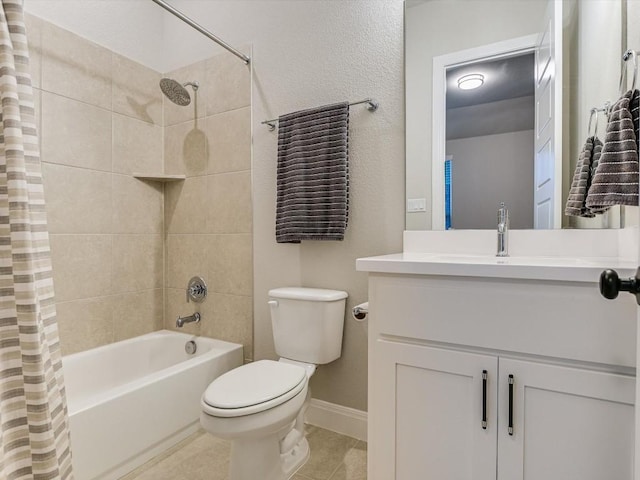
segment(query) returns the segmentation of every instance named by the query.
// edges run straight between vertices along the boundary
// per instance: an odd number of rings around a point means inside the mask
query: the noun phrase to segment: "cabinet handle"
[[[514,432],[513,425],[513,398],[514,378],[513,374],[508,376],[509,392],[509,401],[508,424],[508,434],[512,436]]]
[[[487,386],[488,374],[487,370],[483,370],[482,373],[482,428],[486,430],[487,428]]]

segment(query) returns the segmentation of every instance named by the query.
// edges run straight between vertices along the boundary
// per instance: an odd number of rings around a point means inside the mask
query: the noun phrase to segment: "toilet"
[[[279,361],[261,360],[238,367],[220,376],[211,383],[202,396],[200,421],[203,428],[214,436],[230,440],[232,445],[229,480],[288,480],[309,458],[309,446],[304,434],[304,414],[310,398],[308,382],[318,365],[332,362],[341,356],[341,350],[346,299],[348,295],[345,291],[309,288],[288,287],[270,290],[268,294],[276,353],[281,357]]]

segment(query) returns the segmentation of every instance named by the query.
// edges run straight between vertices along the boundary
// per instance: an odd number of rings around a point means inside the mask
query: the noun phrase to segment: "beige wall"
[[[202,324],[185,326],[184,331],[244,344],[246,359],[252,359],[252,319],[250,70],[241,63],[229,61],[229,56],[220,55],[167,74],[182,82],[197,80],[202,84],[195,101],[189,107],[179,107],[165,100],[158,86],[161,74],[29,14],[27,18],[42,151],[44,182],[52,250],[56,296],[62,348],[65,355],[164,328],[175,328],[175,317],[201,311]],[[186,304],[186,282],[195,274],[203,276],[209,287],[209,296],[202,305]],[[133,173],[159,174],[163,172],[185,174],[187,180],[166,185],[134,178]]]
[[[162,151],[161,98],[156,87],[159,75],[151,70],[39,19],[28,16],[28,24],[33,80],[38,107],[44,182],[51,242],[55,289],[62,348],[64,354],[83,350],[158,329],[162,326],[163,204],[162,186],[133,179],[131,171],[162,168]]]
[[[250,68],[228,54],[222,54],[166,74],[180,82],[199,81],[197,100],[187,107],[179,107],[164,99],[165,125],[164,148],[166,173],[186,174],[187,180],[166,185],[166,282],[165,327],[174,330],[176,317],[190,315],[196,310],[202,314],[201,324],[188,324],[180,330],[243,344],[245,359],[252,360],[253,328],[253,286],[252,249]],[[189,279],[195,275],[202,275],[209,288],[208,297],[203,304],[186,303],[185,290]]]

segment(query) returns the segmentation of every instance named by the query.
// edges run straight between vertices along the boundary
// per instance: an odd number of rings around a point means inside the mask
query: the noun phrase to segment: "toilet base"
[[[310,453],[308,442],[303,435],[295,446],[287,452],[281,454],[281,433],[258,439],[239,439],[232,442],[230,463],[229,480],[289,480],[295,473],[308,460]]]
[[[306,463],[310,456],[310,448],[307,439],[303,436],[296,446],[292,450],[281,455],[282,463],[282,467],[285,474],[284,478],[288,480],[290,478]]]

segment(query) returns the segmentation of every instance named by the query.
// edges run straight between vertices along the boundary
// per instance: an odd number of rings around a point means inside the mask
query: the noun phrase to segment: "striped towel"
[[[638,146],[634,119],[631,112],[632,99],[635,104],[638,100],[638,91],[628,91],[611,109],[609,117],[603,150],[588,193],[586,205],[592,210],[597,211],[612,205],[638,205],[638,176],[639,172],[638,157]]]
[[[591,182],[593,181],[593,177],[598,169],[598,165],[600,162],[600,158],[602,155],[602,149],[603,145],[599,138],[596,137],[596,141],[593,150],[593,154],[591,157],[591,173],[589,177],[589,184],[587,187],[587,194],[591,186]],[[591,213],[598,215],[605,212],[611,208],[609,204],[608,206],[598,208],[594,207],[588,208]],[[585,197],[585,205],[587,200]]]
[[[570,190],[565,209],[565,215],[569,216],[590,217],[596,216],[585,205],[587,194],[591,181],[591,167],[595,143],[600,141],[595,137],[588,137],[580,154],[577,162]]]
[[[292,113],[279,117],[276,219],[276,239],[278,243],[298,243],[302,240],[343,240],[348,220],[348,138],[349,104],[345,102]]]

